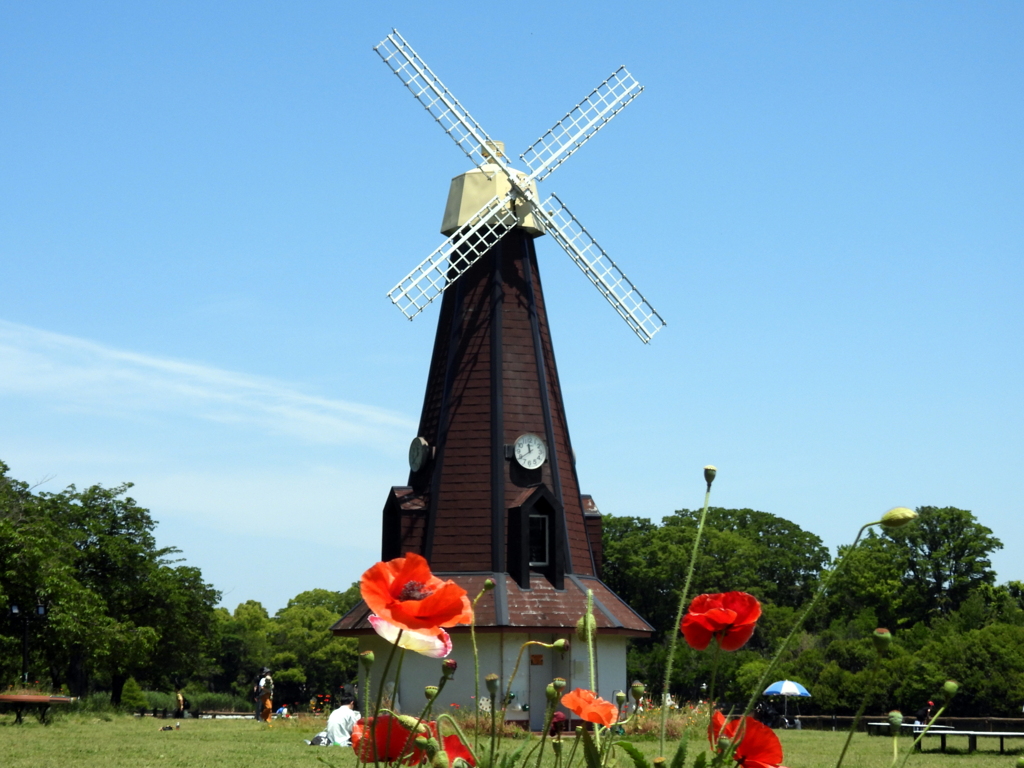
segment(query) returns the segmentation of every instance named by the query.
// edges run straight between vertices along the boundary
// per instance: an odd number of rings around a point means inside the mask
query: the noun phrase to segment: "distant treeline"
[[[131,486],[42,493],[8,476],[8,466],[0,462],[0,684],[15,685],[21,675],[23,630],[28,632],[30,684],[80,695],[106,690],[117,705],[129,677],[150,691],[188,690],[230,694],[247,700],[254,674],[264,665],[272,667],[279,701],[301,703],[355,679],[357,660],[355,640],[332,637],[328,628],[359,599],[357,584],[342,593],[317,589],[299,594],[272,617],[259,602],[247,601],[231,611],[216,607],[221,595],[194,567],[177,564],[178,549],[155,547],[151,514],[126,495]],[[870,689],[870,711],[917,710],[950,677],[962,683],[952,715],[1018,715],[1024,702],[1024,583],[996,584],[989,556],[1003,544],[967,510],[921,506],[919,519],[906,527],[867,536],[836,575],[831,588],[774,675],[802,682],[814,696],[799,702],[802,712],[851,713]],[[720,654],[717,682],[722,700],[745,701],[779,644],[833,562],[819,538],[786,519],[756,510],[710,509],[690,594],[743,590],[760,598],[764,611],[752,641],[741,651]],[[657,629],[652,639],[632,642],[628,657],[629,679],[642,679],[652,693],[660,694],[667,644],[689,560],[698,512],[681,509],[658,523],[642,518],[604,516],[604,581]],[[697,699],[710,679],[712,654],[692,653],[680,642],[670,691],[678,698]],[[880,625],[894,632],[893,649],[872,680],[871,632]],[[12,603],[31,615],[38,603],[47,607],[45,618],[14,619],[8,611]]]
[[[918,507],[919,519],[904,527],[866,536],[835,576],[829,590],[773,675],[773,680],[788,678],[806,685],[813,697],[797,702],[803,713],[852,714],[866,691],[870,691],[868,710],[878,713],[897,708],[911,714],[934,697],[947,678],[962,683],[951,714],[966,716],[1020,716],[1024,698],[1024,584],[1015,580],[998,586],[989,556],[1003,544],[968,511],[956,508]],[[752,593],[763,602],[763,614],[752,641],[740,652],[720,654],[717,682],[721,700],[745,702],[770,659],[833,562],[819,538],[782,517],[758,511],[713,508],[709,510],[690,595],[738,590]],[[630,679],[641,679],[657,694],[663,680],[667,644],[685,577],[700,511],[680,510],[656,523],[644,518],[604,516],[604,581],[658,630],[653,639],[633,642],[628,659]],[[692,652],[679,642],[671,686],[673,696],[700,699],[702,684],[710,683],[712,654]],[[875,627],[889,628],[895,637],[889,654],[872,680],[871,666],[875,656],[870,636]]]

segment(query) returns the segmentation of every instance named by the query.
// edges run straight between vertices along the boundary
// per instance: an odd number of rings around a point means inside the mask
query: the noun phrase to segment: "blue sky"
[[[702,502],[701,466],[718,465],[713,504],[766,510],[793,520],[835,547],[891,506],[950,505],[971,509],[1007,546],[993,558],[1000,580],[1024,579],[1024,566],[1013,554],[1024,535],[1024,392],[1021,355],[1024,236],[1024,6],[1018,3],[552,4],[534,7],[471,3],[0,3],[0,455],[15,476],[47,489],[133,481],[132,495],[159,520],[158,541],[179,548],[224,594],[224,605],[257,598],[273,612],[302,589],[347,587],[379,554],[380,513],[388,488],[407,479],[406,449],[416,430],[437,309],[408,323],[385,293],[436,245],[448,182],[470,165],[371,50],[396,26],[489,133],[516,155],[623,63],[647,91],[541,186],[566,202],[669,323],[649,346],[642,345],[548,237],[537,243],[581,484],[605,513],[659,517]]]

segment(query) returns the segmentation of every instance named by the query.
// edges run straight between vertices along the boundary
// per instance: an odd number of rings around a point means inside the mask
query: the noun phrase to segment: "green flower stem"
[[[669,692],[670,681],[674,660],[674,655],[683,614],[687,603],[699,546],[706,518],[709,503],[710,489],[710,484],[705,495],[704,503],[692,549],[689,565],[674,624],[670,629],[671,636],[662,693],[662,703],[660,717],[659,755],[664,755],[668,713],[667,702],[666,698]]]
[[[507,708],[510,702],[511,688],[513,682],[517,674],[524,651],[529,646],[538,646],[550,649],[554,647],[554,643],[550,644],[539,641],[527,641],[522,644],[512,673],[509,678],[502,700],[501,712],[502,718],[502,725],[504,725]],[[494,703],[492,698],[492,722],[493,724]],[[500,750],[501,738],[503,738],[503,730],[498,745]],[[493,727],[492,729],[492,739],[493,737]]]
[[[898,744],[899,728],[897,728],[892,732],[893,750],[893,759],[890,765],[890,768],[894,768],[895,765],[898,759]],[[892,729],[891,725],[890,727],[891,731]]]
[[[398,655],[398,662],[394,679],[394,683],[393,692],[391,700],[391,705],[393,709],[396,704],[396,700],[398,696],[398,684],[405,655],[404,647]],[[391,739],[392,729],[394,724],[395,716],[389,718],[387,733],[385,739],[385,744],[391,744]],[[395,639],[397,643],[398,638]]]
[[[708,696],[708,710],[709,724],[712,720],[715,706],[714,704],[715,700],[714,696],[715,692],[717,673],[720,660],[721,648],[716,638],[715,645],[715,649],[712,668],[712,673]]]
[[[474,695],[475,717],[475,730],[474,745],[478,750],[479,744],[480,718],[479,699],[479,682],[480,676],[478,647],[475,633],[476,619],[476,604],[487,590],[482,588],[474,599],[472,605],[473,613],[470,625],[471,640],[473,649],[474,663]]]
[[[419,727],[424,721],[428,719],[434,703],[440,695],[447,681],[447,677],[443,675],[438,684],[438,692],[436,696],[428,700],[426,705],[419,715],[415,728],[411,731],[404,744],[395,762],[399,764],[405,756],[411,745],[417,733]]]
[[[451,725],[462,742],[466,746],[472,757],[474,765],[478,763],[477,754],[470,745],[464,733],[456,720],[447,712],[443,712],[437,716],[438,732],[438,736],[441,737],[441,723],[446,720]]]
[[[589,684],[590,690],[597,694],[596,685],[594,638],[596,634],[596,620],[593,616],[593,591],[588,588],[587,593],[586,613],[584,620],[584,629],[586,636],[589,665]],[[595,725],[594,732],[595,744],[600,753],[601,746],[600,735],[600,728]]]
[[[400,639],[404,630],[400,630],[395,642],[392,646],[391,650],[386,661],[372,715],[374,719],[369,734],[371,738],[371,746],[374,758],[374,762],[375,768],[379,768],[379,757],[376,746],[375,730],[379,721],[379,714],[381,707],[384,687],[389,669],[398,647],[397,643]]]
[[[495,749],[497,737],[496,720],[497,706],[496,695],[490,695],[491,709],[491,734],[490,757],[488,764],[489,768],[493,768],[495,755]]]
[[[749,700],[743,713],[744,717],[749,715],[760,696],[764,685],[772,671],[798,631],[802,626],[821,598],[826,592],[831,581],[840,569],[848,556],[854,551],[866,529],[872,526],[880,524],[881,521],[875,521],[861,527],[851,546],[826,577],[819,587],[811,601],[794,625],[763,673]]]
[[[589,665],[589,687],[596,695],[596,676],[595,667],[594,636],[596,633],[596,619],[593,618],[593,590],[587,589],[586,617],[584,623],[586,634]]]
[[[573,744],[566,762],[566,768],[571,768],[572,762],[582,737],[582,732],[580,731],[576,733],[576,735]]]
[[[365,691],[362,698],[364,704],[369,706],[372,697],[371,676],[371,670],[368,666],[365,671],[365,678],[366,682]],[[359,750],[356,756],[356,763],[358,767],[363,762],[361,758],[362,750]]]
[[[548,732],[550,728],[557,702],[548,702],[545,713],[544,728],[542,732],[542,738],[538,745],[539,747],[537,759],[536,768],[541,768],[541,763]],[[524,764],[527,762],[528,756],[523,760]]]
[[[933,725],[945,710],[948,704],[944,703],[939,709],[921,732],[913,742],[905,757],[900,767],[905,766],[910,756],[919,743],[928,732]]]
[[[874,662],[870,670],[865,692],[858,710],[853,720],[844,745],[837,762],[836,768],[841,768],[842,763],[853,736],[856,730],[860,720],[866,708],[869,697],[880,666],[880,655],[876,654]]]

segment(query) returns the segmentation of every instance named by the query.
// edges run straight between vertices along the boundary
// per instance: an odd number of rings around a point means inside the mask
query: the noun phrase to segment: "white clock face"
[[[514,445],[514,457],[521,466],[527,469],[535,469],[539,467],[545,462],[547,455],[546,446],[539,436],[531,434],[524,434],[517,439]]]

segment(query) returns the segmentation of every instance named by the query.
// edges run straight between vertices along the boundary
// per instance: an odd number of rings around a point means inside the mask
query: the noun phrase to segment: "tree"
[[[908,595],[904,609],[913,620],[923,620],[936,615],[947,614],[958,609],[972,591],[983,585],[994,585],[995,577],[990,558],[991,553],[1002,548],[1002,542],[993,536],[992,530],[980,524],[970,511],[949,507],[941,508],[926,506],[917,508],[919,518],[912,524],[889,531],[885,534],[905,549],[906,557],[903,583]]]
[[[748,509],[734,510],[710,508],[708,514],[690,592],[694,596],[703,592],[746,591],[761,599],[782,606],[797,607],[812,595],[821,569],[828,561],[828,553],[818,537],[803,530],[796,524],[771,514]],[[603,580],[662,634],[677,629],[672,626],[688,568],[699,512],[681,509],[665,519],[660,526],[646,519],[604,516],[604,555]]]
[[[358,584],[353,584],[345,593],[319,589],[303,592],[288,602],[287,607],[278,612],[271,625],[270,641],[274,652],[271,665],[275,672],[275,680],[280,686],[283,700],[306,700],[317,693],[332,693],[341,685],[353,681],[357,672],[357,641],[353,638],[334,637],[329,628],[360,599]]]
[[[813,593],[819,572],[828,561],[828,553],[818,537],[775,515],[748,509],[734,510],[711,508],[698,554],[690,595],[737,590],[752,593],[765,603],[765,617],[748,647],[752,652],[770,648],[783,628],[779,619],[786,618]],[[657,633],[653,639],[633,642],[627,658],[627,674],[646,680],[656,694],[662,677],[667,652],[661,645],[677,628],[674,621],[690,558],[700,512],[681,510],[664,519],[661,526],[643,518],[604,516],[604,559],[602,580],[653,626]],[[710,678],[702,655],[693,655],[683,643],[679,646],[671,683],[674,691],[688,697]],[[724,662],[721,680],[731,680],[744,659],[737,656]]]
[[[33,627],[38,636],[32,646],[36,657],[45,657],[54,687],[66,682],[74,695],[86,694],[91,676],[111,685],[113,703],[118,704],[124,682],[132,675],[147,683],[163,685],[203,673],[219,593],[203,581],[198,569],[175,565],[168,557],[178,551],[172,548],[157,549],[152,532],[155,524],[147,511],[126,495],[131,483],[107,489],[97,485],[80,492],[73,485],[58,493],[35,493],[25,484],[7,477],[8,467],[0,461],[0,594],[27,605],[38,599],[50,606],[46,620]],[[6,653],[0,664],[6,670],[10,663]]]

